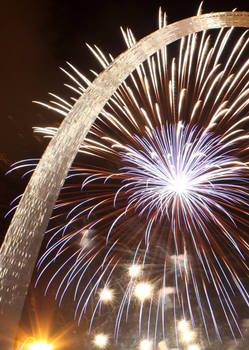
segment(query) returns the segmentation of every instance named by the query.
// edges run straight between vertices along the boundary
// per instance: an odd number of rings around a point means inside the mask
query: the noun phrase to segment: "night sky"
[[[61,96],[69,96],[69,91],[62,85],[69,80],[58,67],[66,67],[66,61],[72,62],[83,74],[89,75],[89,69],[93,68],[99,70],[99,67],[84,43],[94,44],[116,56],[124,50],[125,46],[120,34],[120,26],[129,27],[134,31],[137,39],[151,33],[157,27],[157,16],[159,5],[167,11],[169,23],[195,14],[200,1],[183,2],[167,1],[127,1],[123,3],[116,1],[97,1],[39,0],[35,1],[29,0],[18,1],[10,0],[1,7],[0,33],[1,47],[1,116],[0,163],[1,178],[0,185],[0,204],[2,229],[2,235],[6,230],[10,221],[2,219],[4,214],[8,211],[9,203],[14,197],[22,191],[24,184],[20,179],[20,174],[4,176],[13,162],[23,159],[40,156],[47,143],[38,136],[33,134],[32,126],[58,125],[61,119],[56,113],[51,112],[31,102],[35,100],[49,102],[48,92],[53,92]],[[205,1],[204,8],[206,12],[215,11],[230,10],[236,7],[240,10],[249,10],[248,1]]]
[[[40,136],[32,134],[32,126],[58,126],[61,120],[60,116],[32,102],[34,100],[49,102],[48,92],[53,92],[62,97],[67,97],[71,94],[63,84],[70,81],[58,67],[66,67],[66,61],[70,62],[89,78],[88,70],[93,68],[99,71],[99,67],[84,43],[95,44],[106,52],[110,52],[115,57],[126,48],[120,33],[120,26],[129,27],[133,30],[137,40],[157,29],[157,16],[159,5],[167,12],[169,23],[195,15],[200,1],[177,1],[173,0],[163,1],[154,0],[148,1],[129,1],[41,0],[10,0],[1,5],[0,11],[1,75],[1,116],[0,159],[0,206],[1,238],[2,240],[11,218],[3,218],[9,208],[9,202],[23,191],[25,183],[21,178],[20,173],[5,175],[12,163],[22,159],[40,157],[47,144]],[[206,0],[204,4],[204,12],[228,10],[235,8],[249,11],[249,5],[248,1],[233,0],[221,1]],[[61,315],[56,318],[64,327],[69,323]],[[47,298],[39,302],[46,308]],[[37,303],[32,296],[33,304]],[[24,324],[28,322],[24,316]]]

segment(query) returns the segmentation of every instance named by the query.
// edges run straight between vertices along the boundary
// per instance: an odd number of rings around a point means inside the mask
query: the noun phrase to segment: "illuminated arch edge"
[[[67,117],[63,120],[57,133],[50,142],[28,184],[13,218],[0,251],[0,319],[9,315],[12,321],[12,332],[14,323],[18,324],[36,260],[50,216],[66,176],[80,146],[96,118],[115,91],[120,85],[136,67],[161,48],[187,35],[205,30],[226,27],[249,27],[249,12],[223,12],[200,15],[188,18],[169,25],[150,34],[139,41],[132,47],[117,57],[93,82],[75,104]],[[0,333],[6,332],[6,327],[2,330],[0,325]]]

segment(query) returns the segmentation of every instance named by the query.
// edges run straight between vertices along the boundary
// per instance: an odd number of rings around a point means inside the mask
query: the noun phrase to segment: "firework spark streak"
[[[117,337],[123,320],[127,318],[133,303],[138,304],[139,332],[147,327],[149,336],[153,335],[155,341],[160,333],[165,340],[168,323],[182,318],[191,320],[193,327],[201,320],[208,339],[210,338],[210,319],[220,340],[221,336],[217,316],[221,310],[233,336],[240,334],[238,318],[232,298],[238,293],[249,306],[249,296],[239,276],[243,273],[248,276],[247,260],[249,251],[248,238],[248,184],[249,138],[248,130],[249,116],[249,60],[244,59],[249,38],[246,31],[241,34],[232,49],[228,43],[233,40],[234,29],[197,33],[180,40],[177,56],[172,58],[169,47],[162,49],[137,68],[115,93],[98,117],[87,138],[79,150],[87,167],[73,166],[68,176],[68,181],[57,204],[52,222],[60,222],[48,231],[50,237],[46,251],[39,261],[40,279],[60,256],[60,266],[49,282],[47,289],[54,283],[59,283],[56,297],[61,301],[72,285],[76,285],[74,296],[76,306],[75,316],[81,319],[91,299],[95,302],[91,326],[98,310],[108,303],[118,305],[115,332]],[[76,77],[66,71],[77,86],[68,86],[80,95],[85,91],[90,81],[69,64]],[[72,107],[70,103],[53,94],[54,99],[48,107],[66,116]],[[95,46],[92,50],[104,69],[109,66],[109,59]],[[129,29],[122,32],[128,48],[136,44],[133,34]],[[57,128],[35,128],[35,131],[52,138]],[[159,19],[159,28],[166,25],[166,17],[160,10]],[[30,167],[30,163],[17,163],[13,168]],[[216,292],[215,307],[209,292]],[[60,223],[66,212],[66,222]],[[116,280],[121,287],[117,291]],[[176,326],[176,338],[179,343],[178,335]]]

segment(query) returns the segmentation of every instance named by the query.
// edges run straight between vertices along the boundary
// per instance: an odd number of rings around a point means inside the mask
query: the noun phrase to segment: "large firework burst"
[[[240,332],[237,315],[232,298],[238,294],[249,306],[249,296],[240,276],[248,273],[247,261],[248,253],[248,154],[249,88],[248,84],[249,60],[245,60],[246,50],[249,38],[246,31],[241,34],[232,49],[228,43],[233,40],[234,29],[223,30],[204,32],[183,38],[177,47],[163,48],[136,69],[115,93],[98,117],[80,151],[84,167],[75,165],[71,169],[65,186],[55,209],[54,224],[48,232],[51,236],[46,250],[39,262],[40,278],[56,260],[61,264],[48,284],[59,283],[56,297],[61,300],[73,284],[75,288],[76,315],[80,320],[92,299],[94,304],[91,325],[97,312],[105,302],[111,302],[114,293],[117,307],[115,332],[117,336],[123,319],[128,319],[129,310],[136,304],[140,333],[146,323],[149,334],[154,334],[154,340],[160,334],[166,339],[168,326],[173,316],[178,343],[177,319],[190,319],[194,327],[201,320],[208,338],[212,331],[209,323],[211,318],[217,337],[221,338],[217,317],[221,310],[234,337]],[[78,86],[69,86],[80,96],[91,82],[69,64],[77,78],[66,72]],[[47,106],[66,116],[72,107],[70,103],[54,95],[56,100]],[[111,63],[98,48],[90,48],[104,69]],[[136,43],[132,31],[122,31],[128,48]],[[36,131],[52,137],[56,132],[56,128],[36,128]],[[165,14],[159,13],[159,28],[166,25]],[[67,221],[61,222],[65,212]],[[174,55],[170,54],[170,50],[178,52]],[[212,303],[214,292],[216,303]],[[27,166],[25,163],[14,167]]]

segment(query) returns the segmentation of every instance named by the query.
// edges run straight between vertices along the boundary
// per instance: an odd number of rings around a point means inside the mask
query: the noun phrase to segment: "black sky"
[[[46,102],[49,100],[48,92],[54,92],[61,96],[69,96],[68,90],[62,86],[68,80],[58,68],[66,66],[66,61],[70,62],[86,75],[90,69],[99,67],[84,43],[95,44],[116,56],[126,48],[120,34],[120,26],[133,28],[136,38],[140,38],[156,29],[158,9],[160,5],[167,11],[169,23],[195,14],[200,1],[161,1],[157,0],[145,1],[120,1],[48,0],[11,0],[1,5],[0,21],[1,65],[1,109],[0,168],[1,173],[0,184],[0,221],[2,225],[1,234],[2,236],[10,221],[1,219],[8,209],[8,202],[21,192],[23,187],[19,174],[7,176],[2,175],[9,169],[10,164],[21,159],[40,156],[46,144],[38,137],[33,134],[32,127],[50,125],[60,122],[60,117],[33,103],[33,99]],[[204,3],[204,12],[230,10],[236,7],[240,10],[249,10],[248,1],[218,1],[209,0]]]
[[[158,9],[160,5],[167,11],[169,23],[195,15],[200,1],[177,1],[173,0],[163,1],[156,0],[144,1],[128,0],[124,1],[68,0],[10,0],[1,4],[0,13],[0,37],[1,53],[0,57],[1,77],[1,91],[0,166],[0,209],[1,237],[3,237],[10,219],[3,219],[4,214],[8,211],[9,204],[12,199],[23,191],[25,181],[20,180],[20,174],[4,175],[9,168],[10,164],[21,159],[33,157],[39,158],[47,144],[38,137],[33,135],[32,127],[58,124],[61,118],[55,114],[33,103],[32,100],[49,101],[48,92],[54,92],[60,96],[71,96],[67,89],[62,85],[68,80],[58,68],[66,66],[66,61],[70,62],[78,68],[84,74],[88,75],[89,69],[99,67],[84,43],[94,44],[116,56],[124,50],[125,46],[121,37],[119,26],[131,27],[138,39],[156,30]],[[222,1],[206,0],[204,4],[204,12],[230,10],[236,8],[249,11],[249,1],[232,0]]]

